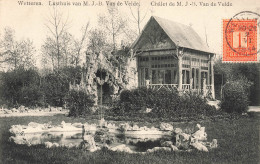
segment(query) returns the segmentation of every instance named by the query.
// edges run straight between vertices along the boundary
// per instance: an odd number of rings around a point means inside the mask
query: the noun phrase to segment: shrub
[[[77,91],[71,90],[73,91],[70,91],[66,99],[67,104],[69,111],[69,115],[72,116],[83,116],[89,114],[91,114],[92,110],[92,108],[94,105],[94,101],[91,95],[87,95],[84,91]]]
[[[21,92],[24,93],[20,96],[24,96],[20,98],[20,103],[25,106],[30,107],[38,106],[42,106],[46,105],[44,103],[44,99],[43,92],[39,87],[38,85],[32,85],[28,86],[22,87]]]
[[[80,81],[81,77],[81,73],[82,69],[79,67],[65,67],[63,68],[55,71],[48,74],[44,76],[42,83],[42,87],[44,92],[45,98],[46,103],[47,103],[52,106],[63,106],[65,102],[65,98],[66,96],[69,92],[69,85],[70,83],[74,83],[78,84]]]
[[[171,91],[171,90],[161,88],[160,90],[155,90],[143,87],[145,88],[139,88],[132,90],[126,90],[122,91],[120,95],[120,99],[118,102],[116,107],[112,110],[115,114],[133,116],[137,113],[140,113],[141,109],[151,108],[152,112],[151,115],[164,118],[169,117],[192,117],[200,115],[213,115],[217,112],[215,108],[207,104],[206,99],[203,99],[200,95],[191,93],[186,93],[181,96],[179,94],[176,90]]]
[[[33,69],[29,69],[27,70],[23,68],[19,68],[14,70],[3,73],[2,72],[1,79],[0,87],[1,89],[0,96],[2,100],[2,103],[4,103],[11,107],[22,105],[29,106],[33,106],[42,105],[43,103],[43,96],[42,91],[39,84],[40,82],[40,76],[37,71]]]
[[[65,101],[65,97],[69,91],[69,84],[74,83],[78,84],[81,79],[82,67],[66,67],[59,70],[54,71],[41,76],[35,69],[29,69],[19,68],[5,72],[0,72],[0,105],[5,104],[11,107],[17,107],[21,105],[28,106],[45,106],[48,104],[52,106],[63,106]]]
[[[66,79],[66,78],[61,76],[57,73],[51,73],[45,76],[43,81],[42,86],[44,92],[45,98],[46,103],[47,103],[52,106],[63,106],[65,96],[68,94],[69,90],[69,83]]]
[[[229,113],[236,112],[241,113],[246,111],[248,107],[248,95],[246,91],[247,90],[249,86],[244,84],[243,80],[239,80],[235,81],[231,81],[225,84],[224,88],[223,89],[223,96],[221,104],[221,108],[225,111]]]

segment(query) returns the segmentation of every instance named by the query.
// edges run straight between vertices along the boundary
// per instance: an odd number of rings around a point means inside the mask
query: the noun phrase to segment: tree
[[[131,14],[134,19],[134,21],[137,25],[138,33],[140,36],[141,32],[141,24],[147,15],[148,11],[148,9],[146,9],[146,11],[142,16],[141,12],[142,13],[141,5],[140,2],[141,4],[140,0],[139,1],[139,5],[133,8],[134,7],[129,6],[130,8]]]
[[[89,21],[82,29],[82,34],[80,38],[79,39],[75,39],[73,35],[67,31],[68,27],[69,27],[68,22],[68,16],[65,20],[62,13],[58,12],[56,8],[53,8],[53,12],[47,22],[46,26],[51,34],[51,35],[47,36],[45,42],[42,47],[42,53],[44,57],[43,59],[43,63],[44,63],[48,62],[52,64],[53,69],[58,69],[62,67],[66,67],[71,65],[78,66],[82,52],[84,51],[84,47],[88,47],[86,45],[86,41],[89,24]],[[50,57],[49,61],[48,57]]]
[[[82,35],[80,39],[75,39],[74,42],[75,52],[73,56],[72,57],[72,64],[74,64],[75,66],[79,66],[78,65],[80,61],[80,57],[82,53],[82,52],[86,46],[85,43],[86,45],[87,31],[88,33],[89,21],[84,27],[83,25],[82,31]]]
[[[0,100],[1,98],[5,104],[11,107],[16,106],[16,107],[20,105],[31,106],[43,105],[43,93],[41,88],[40,87],[40,76],[38,72],[34,69],[30,68],[26,69],[20,67],[16,69],[11,71],[10,70],[2,74],[0,86],[1,88],[0,96]]]
[[[127,21],[126,19],[123,19],[118,10],[118,8],[114,7],[109,7],[108,10],[108,14],[104,15],[100,15],[98,19],[98,22],[100,26],[104,28],[105,32],[107,32],[107,34],[112,36],[113,51],[114,50],[116,49],[116,40],[119,35],[122,34],[124,28],[126,27]]]
[[[107,43],[107,38],[105,34],[102,30],[98,29],[94,29],[90,31],[89,37],[89,41],[88,48],[92,53],[97,53],[95,52],[99,53],[101,51],[105,51],[103,50],[107,49],[108,44]]]
[[[51,13],[50,18],[46,21],[49,22],[45,24],[51,34],[51,35],[47,37],[45,42],[42,48],[43,53],[46,55],[50,55],[51,57],[53,68],[58,68],[59,70],[61,63],[63,55],[62,52],[64,49],[62,51],[62,43],[67,42],[65,43],[69,43],[69,41],[65,39],[71,38],[69,36],[68,38],[68,33],[66,31],[68,27],[68,16],[64,21],[62,13],[58,12],[57,8],[54,7],[53,9],[53,13]]]
[[[61,36],[60,40],[61,44],[60,46],[61,56],[60,66],[65,67],[66,67],[72,63],[72,58],[75,53],[74,40],[73,36],[70,33],[66,32]]]
[[[19,41],[16,40],[15,35],[15,31],[12,29],[8,27],[6,27],[5,30],[4,35],[0,42],[1,44],[0,59],[0,63],[8,65],[8,67],[12,69],[12,68],[15,69],[19,67],[27,68],[34,67],[35,62],[33,56],[36,51],[32,41],[28,39],[24,39]]]
[[[42,56],[43,56],[42,59],[42,63],[44,68],[46,68],[49,63],[51,63],[53,69],[55,68],[56,62],[55,64],[56,60],[56,55],[55,42],[51,37],[47,37],[44,43],[41,48]]]

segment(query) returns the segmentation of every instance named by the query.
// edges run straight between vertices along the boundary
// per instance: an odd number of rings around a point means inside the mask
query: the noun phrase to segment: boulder
[[[25,105],[24,107],[23,105],[18,108],[18,109],[21,113],[25,112]]]
[[[170,147],[174,144],[173,143],[172,141],[165,141],[161,143],[161,146],[166,147]]]
[[[171,124],[167,123],[161,123],[160,126],[160,130],[165,131],[172,131],[173,130],[173,126]]]
[[[175,128],[174,130],[174,134],[175,133],[177,134],[182,133],[182,129],[178,128]]]
[[[180,133],[180,138],[185,141],[189,140],[191,136],[188,134],[184,133]]]
[[[84,130],[87,131],[96,131],[97,129],[97,125],[95,124],[91,124],[85,123],[84,126]]]
[[[200,130],[201,126],[200,124],[196,124],[195,128],[195,132],[196,131]]]
[[[46,148],[51,148],[53,144],[50,142],[45,142],[44,144]]]
[[[15,108],[12,108],[11,111],[14,113],[20,112]]]
[[[57,107],[57,111],[62,111],[62,107]]]
[[[198,140],[202,141],[207,140],[207,135],[205,131],[205,127],[200,127],[200,129],[196,131],[196,132],[192,134],[192,138],[193,137]]]
[[[158,131],[159,129],[154,127],[153,125],[150,129],[150,130],[154,131]]]
[[[148,151],[146,152],[152,153],[150,152],[162,151],[166,151],[170,152],[173,150],[171,148],[167,147],[155,147],[151,149],[146,150]]]
[[[7,110],[3,111],[6,113],[4,114],[12,114],[12,110],[5,109]]]
[[[53,142],[52,147],[59,147],[59,144],[58,143],[54,143]]]
[[[140,130],[138,126],[136,125],[134,125],[132,129],[132,130],[136,131]]]
[[[76,146],[71,143],[67,144],[69,145],[64,145],[69,148],[75,147]]]
[[[169,146],[171,147],[172,151],[178,151],[179,150],[178,147],[177,147],[174,145]]]
[[[117,129],[116,125],[114,124],[108,123],[107,126],[107,128],[112,129]]]
[[[71,125],[77,128],[82,128],[83,124],[81,123],[74,123]]]
[[[97,150],[96,143],[95,145],[94,137],[91,135],[84,135],[83,138],[83,140],[81,144],[81,148],[83,148],[91,152],[93,152]]]
[[[150,108],[146,108],[146,109],[145,113],[149,113],[153,110]]]
[[[23,131],[23,129],[21,125],[12,125],[10,129],[9,130],[10,133],[17,135],[22,135]]]
[[[202,144],[203,143],[198,142],[194,142],[194,143],[189,144],[196,149],[200,151],[203,151],[208,152],[208,151],[207,147]]]
[[[40,124],[35,122],[30,122],[28,125],[29,127],[36,128],[36,127],[40,126]]]
[[[140,130],[143,131],[147,131],[148,129],[145,125],[144,127],[140,127],[139,131]]]
[[[129,153],[133,153],[133,151],[128,147],[124,144],[123,144],[116,146],[110,149],[113,151],[125,152]]]
[[[212,142],[211,142],[209,147],[212,149],[213,148],[217,148],[218,147],[217,140],[218,139],[213,139]]]
[[[65,121],[62,121],[61,123],[61,127],[64,128],[69,127],[67,126],[71,126],[71,123],[65,123]]]
[[[189,135],[185,133],[179,133],[181,134],[177,134],[176,137],[176,146],[179,148],[186,150],[189,148],[190,142],[190,135]]]

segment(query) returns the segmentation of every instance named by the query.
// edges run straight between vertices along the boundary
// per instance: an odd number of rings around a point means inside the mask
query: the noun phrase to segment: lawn
[[[218,119],[214,121],[205,121],[174,123],[174,126],[183,128],[192,126],[198,123],[206,127],[206,131],[208,135],[208,140],[210,141],[215,137],[218,141],[219,147],[208,152],[201,152],[197,151],[187,152],[166,152],[162,151],[154,153],[149,153],[144,155],[138,154],[132,154],[113,152],[105,149],[91,153],[80,149],[74,148],[70,149],[62,147],[57,148],[47,149],[42,145],[28,147],[24,145],[17,145],[8,141],[10,134],[8,131],[12,124],[21,124],[25,125],[32,121],[40,123],[45,123],[51,121],[55,125],[60,124],[61,121],[70,122],[94,122],[98,120],[83,118],[74,118],[66,117],[62,115],[33,117],[32,116],[24,117],[18,117],[0,118],[0,141],[1,147],[0,152],[1,162],[5,164],[8,163],[92,163],[107,163],[105,164],[114,163],[120,164],[129,163],[154,163],[158,164],[160,163],[164,164],[169,163],[248,163],[250,164],[259,163],[259,153],[260,155],[259,146],[259,119],[259,115],[255,114],[252,116],[244,116],[238,119]],[[144,121],[138,123],[149,126],[158,126],[159,122],[153,122],[151,123]]]

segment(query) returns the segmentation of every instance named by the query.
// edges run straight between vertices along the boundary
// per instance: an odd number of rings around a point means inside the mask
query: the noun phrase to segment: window
[[[157,70],[152,70],[152,84],[157,84]]]
[[[149,80],[149,69],[147,68],[140,68],[140,84],[141,86],[145,86],[146,80]]]

